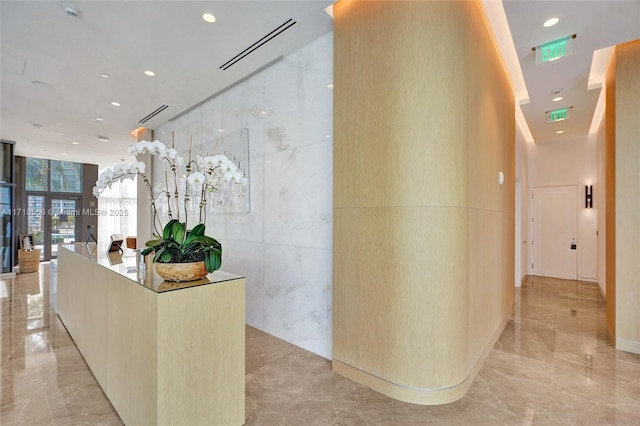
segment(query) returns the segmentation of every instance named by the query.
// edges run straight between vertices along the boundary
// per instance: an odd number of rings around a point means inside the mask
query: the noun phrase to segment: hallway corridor
[[[393,400],[331,372],[331,362],[248,326],[246,330],[246,425],[253,425],[508,425],[634,425],[640,420],[640,356],[614,350],[604,322],[604,303],[596,284],[530,276],[521,289],[516,289],[515,312],[465,397],[457,402],[441,406],[418,406]],[[60,321],[50,306],[49,263],[42,263],[39,273],[20,274],[14,279],[0,280],[1,334],[0,425],[121,425],[121,421],[96,382]]]

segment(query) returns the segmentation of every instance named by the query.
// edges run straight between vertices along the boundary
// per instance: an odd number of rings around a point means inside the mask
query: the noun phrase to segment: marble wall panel
[[[217,214],[211,215],[214,222],[225,222],[219,226],[224,228],[223,230],[225,237],[237,240],[253,242],[264,242],[264,211],[265,197],[264,162],[264,158],[255,158],[250,160],[250,186],[249,184],[251,211],[248,213],[226,214]]]
[[[264,253],[264,327],[269,333],[327,358],[331,358],[331,288],[332,284],[331,269],[332,250],[265,244]]]
[[[178,147],[186,146],[190,133],[194,144],[213,140],[227,133],[247,127],[249,134],[251,213],[211,214],[207,216],[207,232],[223,244],[223,269],[246,276],[246,319],[248,324],[327,358],[331,358],[332,212],[332,95],[333,37],[330,33],[289,55],[278,63],[182,116],[155,129],[157,138],[170,145],[173,130]],[[203,99],[210,95],[203,92]]]
[[[332,194],[330,185],[332,177],[332,145],[329,141],[281,152],[265,157],[265,241],[276,244],[283,244],[304,247],[331,248],[332,208]]]
[[[264,148],[266,136],[265,129],[268,112],[266,104],[265,91],[265,71],[242,83],[242,117],[243,125],[250,130],[249,138],[250,140],[250,158],[260,158],[264,156]]]
[[[265,154],[288,150],[303,145],[329,139],[332,134],[332,108],[325,107],[332,104],[332,89],[326,86],[332,82],[332,36],[329,34],[318,39],[302,49],[286,57],[282,61],[265,71],[265,89],[266,111],[265,133],[266,137]]]
[[[238,85],[221,94],[222,120],[221,127],[224,131],[224,133],[231,133],[243,127],[242,118],[242,85]]]
[[[246,323],[259,329],[264,329],[264,313],[263,290],[262,282],[264,267],[263,262],[264,248],[264,244],[260,243],[240,241],[236,240],[221,240],[223,247],[223,270],[234,271],[241,271],[242,275],[246,277],[246,304],[245,309]]]

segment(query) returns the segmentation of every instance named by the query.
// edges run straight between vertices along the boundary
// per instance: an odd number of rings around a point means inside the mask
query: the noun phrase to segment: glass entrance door
[[[45,260],[45,217],[46,211],[45,200],[45,196],[37,195],[39,196],[29,195],[28,197],[27,214],[27,234],[32,235],[33,239],[34,248],[41,250],[40,260]]]
[[[58,254],[58,244],[76,242],[79,234],[78,224],[76,220],[76,216],[78,211],[79,202],[79,198],[51,198],[49,214],[46,216],[51,220],[50,231],[50,258],[56,258]]]
[[[56,197],[45,195],[28,195],[28,234],[33,234],[34,246],[41,250],[41,260],[49,260],[58,256],[58,244],[77,242],[80,234],[80,222],[77,217],[80,201],[80,197]]]

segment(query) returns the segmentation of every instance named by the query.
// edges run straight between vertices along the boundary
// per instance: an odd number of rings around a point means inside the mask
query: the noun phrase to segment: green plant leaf
[[[221,267],[221,263],[222,253],[220,249],[212,248],[207,248],[205,252],[205,259],[208,259],[208,262],[205,262],[208,272],[213,272]]]
[[[150,240],[145,243],[145,246],[148,247],[154,247],[164,242],[164,240],[160,239],[153,239],[155,240]]]
[[[148,255],[149,254],[154,251],[154,247],[149,247],[143,250],[142,250],[141,254],[144,256]]]
[[[205,225],[203,224],[198,224],[190,231],[189,235],[197,236],[201,236],[204,235],[205,229]]]
[[[212,270],[210,264],[210,258],[205,252],[205,259],[204,257],[205,265],[205,266],[208,272],[212,272]]]
[[[175,219],[172,220],[170,220],[166,225],[163,230],[163,237],[166,241],[166,239],[170,239],[171,237],[172,232],[174,223],[176,223],[179,221]]]
[[[165,247],[163,247],[161,248],[155,252],[155,254],[153,258],[153,262],[158,262],[160,258],[165,251]]]
[[[191,243],[196,243],[203,247],[206,246],[215,246],[215,243],[217,243],[217,241],[210,237],[206,236],[195,236],[191,241]]]
[[[162,262],[167,263],[171,261],[172,260],[172,256],[171,253],[165,251],[162,255],[161,258]]]
[[[176,221],[173,225],[172,230],[171,232],[174,240],[180,245],[184,242],[185,234],[185,227],[184,223],[181,223]]]

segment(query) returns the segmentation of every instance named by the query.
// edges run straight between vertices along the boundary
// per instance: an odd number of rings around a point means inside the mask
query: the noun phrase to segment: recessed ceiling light
[[[96,117],[95,119],[96,121],[100,121],[100,122],[104,121],[104,119],[100,117]]]
[[[143,72],[145,73],[144,74],[151,77],[155,76],[155,73],[153,71],[147,70]]]
[[[267,115],[267,112],[265,111],[261,111],[260,114],[263,115]]]
[[[209,23],[212,23],[216,21],[216,19],[214,15],[209,13],[206,13],[202,15],[203,20]]]
[[[554,17],[547,20],[543,23],[543,26],[546,28],[551,27],[555,25],[559,22],[559,18],[555,17]]]
[[[333,84],[331,83],[327,85],[328,90],[329,89],[333,89]]]
[[[54,86],[49,83],[42,81],[37,80],[33,80],[31,83],[36,86],[52,88]]]
[[[118,107],[122,105],[121,104],[117,102],[111,102],[111,105]]]
[[[59,154],[64,155],[66,155],[64,156],[68,155],[66,152],[62,152]]]
[[[218,129],[218,132],[224,132],[224,129]]]
[[[103,136],[98,136],[98,141],[103,142],[109,142],[109,137]]]
[[[78,17],[80,13],[78,9],[75,8],[68,4],[64,4],[60,5],[62,6],[64,10],[67,15],[74,18]]]
[[[563,100],[563,97],[561,96],[557,96],[559,97],[554,97],[552,100],[552,101],[557,102]]]
[[[58,136],[63,136],[63,133],[60,132],[56,134],[60,135]]]
[[[563,134],[564,132],[564,130],[559,130],[554,133],[558,134]]]
[[[107,75],[109,74],[103,73],[99,75],[104,78],[108,78],[111,76]]]
[[[70,142],[74,145],[79,145],[79,142],[75,141]]]

